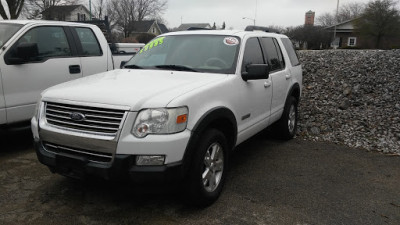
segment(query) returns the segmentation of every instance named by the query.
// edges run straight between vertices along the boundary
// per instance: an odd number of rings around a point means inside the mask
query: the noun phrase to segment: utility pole
[[[257,13],[257,6],[258,0],[256,0],[255,10],[254,23],[254,27],[256,25]]]
[[[334,36],[333,40],[334,44],[334,48],[336,49],[336,27],[338,23],[338,18],[339,4],[339,0],[337,0],[337,4],[336,15],[336,19],[334,29]]]
[[[89,0],[89,9],[90,13],[89,18],[90,16],[90,22],[92,19],[92,12],[91,5],[92,7],[91,0]]]

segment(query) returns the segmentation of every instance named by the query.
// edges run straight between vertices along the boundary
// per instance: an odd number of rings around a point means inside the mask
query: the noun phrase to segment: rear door
[[[75,41],[77,45],[78,52],[81,58],[82,72],[83,76],[86,76],[107,71],[109,63],[108,60],[109,48],[106,40],[100,30],[94,30],[89,27],[73,27],[72,31]],[[99,37],[103,40],[98,40]]]
[[[26,32],[21,34],[17,41],[8,49],[4,57],[0,61],[0,65],[2,77],[4,97],[6,106],[7,122],[10,123],[28,120],[33,116],[35,105],[40,96],[41,92],[48,87],[77,78],[82,77],[80,58],[76,56],[76,49],[73,42],[72,35],[67,27],[59,26],[49,26],[37,26],[29,28]],[[17,58],[17,48],[25,43],[35,43],[37,46],[37,55],[26,59],[24,63],[20,64],[16,64],[12,59]]]
[[[276,119],[280,116],[283,111],[284,106],[291,82],[291,72],[286,65],[281,49],[276,38],[270,37],[262,37],[261,40],[262,44],[265,54],[267,60],[270,67],[270,77],[272,80],[272,91],[271,114],[271,118]]]

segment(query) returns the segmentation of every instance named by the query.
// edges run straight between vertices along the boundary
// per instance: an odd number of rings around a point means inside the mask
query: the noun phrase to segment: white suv
[[[32,120],[32,127],[38,159],[53,171],[67,176],[81,178],[91,174],[108,179],[115,177],[129,177],[134,181],[167,181],[179,179],[185,181],[189,195],[196,204],[207,205],[216,200],[220,194],[226,175],[230,151],[239,144],[272,124],[283,139],[290,139],[295,135],[298,111],[297,107],[301,96],[302,70],[291,42],[286,36],[274,33],[257,31],[212,31],[199,30],[170,33],[160,36],[149,43],[121,69],[86,77],[55,86],[43,92],[36,114]]]

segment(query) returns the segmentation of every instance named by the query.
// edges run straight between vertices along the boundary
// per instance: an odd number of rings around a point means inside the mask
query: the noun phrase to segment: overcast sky
[[[316,17],[326,12],[331,12],[336,10],[337,0],[234,0],[168,0],[168,7],[163,17],[167,22],[167,26],[170,28],[178,27],[181,23],[181,18],[183,23],[208,23],[212,26],[214,22],[220,27],[225,20],[227,28],[233,27],[235,29],[243,29],[248,25],[253,23],[253,20],[243,19],[243,17],[256,18],[256,25],[263,26],[275,25],[287,27],[288,26],[295,26],[304,24],[305,16],[305,12],[311,10],[316,12]],[[340,0],[340,5],[353,2],[368,3],[370,0]]]

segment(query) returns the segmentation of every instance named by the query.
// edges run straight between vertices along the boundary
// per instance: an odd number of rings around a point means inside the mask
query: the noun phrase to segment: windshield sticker
[[[163,44],[164,42],[164,38],[166,37],[162,37],[158,38],[152,41],[147,44],[140,50],[139,54],[147,51],[155,47]]]
[[[233,37],[227,37],[225,38],[224,39],[224,44],[230,46],[234,46],[239,44],[239,40],[237,38]]]

